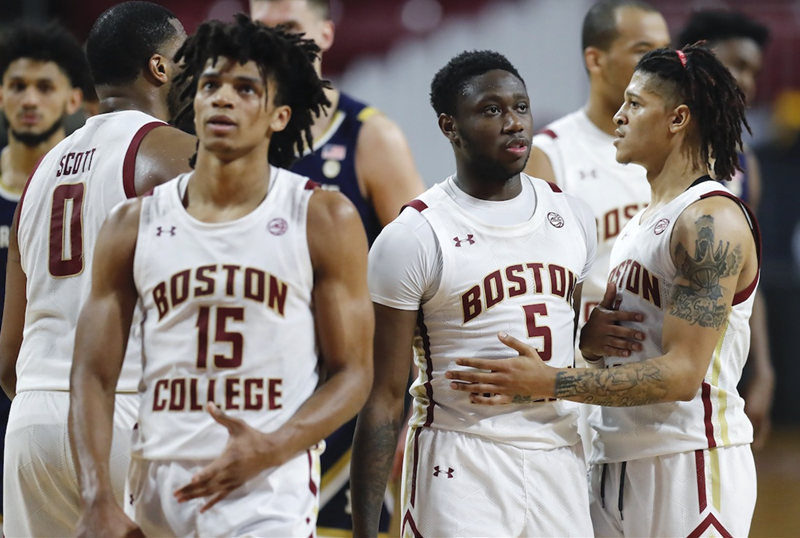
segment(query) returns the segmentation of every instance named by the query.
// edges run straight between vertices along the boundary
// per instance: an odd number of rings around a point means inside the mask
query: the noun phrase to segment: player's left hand
[[[465,358],[455,360],[458,365],[471,367],[477,370],[448,370],[444,375],[453,381],[450,385],[452,389],[471,393],[470,400],[474,403],[492,405],[529,402],[537,399],[553,397],[557,370],[546,365],[534,348],[501,331],[498,336],[501,342],[515,350],[520,354],[516,357],[501,359],[487,359]]]
[[[228,430],[229,440],[222,454],[193,476],[190,483],[175,491],[174,495],[179,502],[184,502],[194,498],[205,497],[210,499],[201,509],[201,513],[206,511],[248,480],[267,468],[279,464],[276,457],[277,447],[270,447],[269,438],[263,433],[251,427],[243,420],[229,416],[217,407],[213,402],[209,402],[206,409],[216,421]]]

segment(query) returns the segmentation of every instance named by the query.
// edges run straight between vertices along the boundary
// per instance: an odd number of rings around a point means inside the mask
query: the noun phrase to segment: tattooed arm
[[[446,373],[449,378],[473,384],[453,383],[451,388],[472,392],[471,399],[474,403],[499,404],[533,399],[554,397],[607,406],[629,406],[690,399],[694,397],[706,372],[715,347],[725,330],[734,294],[746,288],[756,278],[758,265],[753,237],[742,211],[733,201],[722,197],[712,197],[692,204],[679,217],[670,240],[670,250],[678,271],[668,298],[662,332],[663,355],[607,369],[557,369],[548,367],[529,346],[507,335],[500,335],[501,341],[519,352],[519,357],[498,360],[460,359],[457,363],[491,371],[453,371]],[[484,393],[500,395],[484,397]]]
[[[379,521],[384,494],[395,452],[398,434],[403,422],[403,400],[407,384],[412,355],[412,344],[418,311],[407,311],[374,304],[376,327],[374,342],[374,379],[372,391],[366,404],[359,415],[354,436],[350,474],[353,532],[354,537],[377,536]]]

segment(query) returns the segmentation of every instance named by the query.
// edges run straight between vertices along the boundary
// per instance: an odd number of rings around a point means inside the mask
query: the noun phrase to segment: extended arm
[[[519,357],[496,361],[461,359],[458,363],[492,371],[488,373],[473,372],[448,372],[448,377],[473,382],[472,386],[450,385],[455,389],[478,393],[512,394],[537,398],[554,397],[607,406],[629,406],[690,399],[694,397],[708,368],[713,351],[725,328],[735,292],[746,288],[758,274],[754,242],[741,210],[727,199],[714,197],[694,204],[685,210],[676,224],[671,243],[671,251],[678,270],[666,307],[662,338],[664,355],[606,369],[555,369],[547,367],[531,348],[508,336],[500,337],[505,343],[519,352]],[[471,398],[478,403],[503,403],[474,393]]]
[[[0,384],[8,397],[13,399],[16,392],[16,365],[23,337],[24,320],[27,302],[26,295],[26,276],[22,270],[21,265],[19,246],[17,240],[17,225],[19,210],[19,205],[13,218],[9,241],[6,276],[5,299],[3,310],[2,328],[0,332]]]
[[[417,196],[424,190],[422,181],[415,167],[411,153],[404,135],[396,124],[382,114],[375,114],[365,122],[359,134],[356,155],[356,172],[363,190],[371,202],[382,225],[386,225],[398,216],[403,205]]]
[[[385,490],[396,449],[397,437],[403,423],[403,403],[412,353],[411,346],[417,319],[418,311],[400,310],[375,303],[376,328],[374,351],[375,362],[373,386],[367,402],[359,415],[354,437],[350,475],[351,481],[353,526],[355,537],[377,536],[380,516]]]
[[[374,322],[366,281],[367,246],[362,224],[352,204],[339,193],[320,190],[312,194],[308,215],[308,242],[314,273],[313,305],[319,349],[327,374],[324,382],[285,424],[271,433],[260,432],[239,419],[226,415],[213,406],[209,409],[213,417],[228,429],[230,436],[224,453],[195,475],[190,483],[174,493],[179,502],[198,497],[211,497],[202,510],[207,510],[242,484],[263,470],[279,465],[324,439],[357,413],[369,394],[372,375],[371,350]]]
[[[132,200],[112,212],[99,234],[94,254],[91,292],[81,312],[78,323],[70,382],[69,430],[73,456],[77,469],[84,512],[79,528],[79,534],[92,536],[116,533],[124,534],[125,529],[135,528],[114,500],[109,471],[109,459],[116,386],[121,367],[137,296],[133,278],[133,260],[139,220],[139,200]]]

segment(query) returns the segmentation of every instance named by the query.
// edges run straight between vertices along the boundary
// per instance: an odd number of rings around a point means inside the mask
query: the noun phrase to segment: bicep
[[[366,282],[367,246],[363,227],[353,206],[338,193],[319,190],[313,194],[309,210],[308,239],[314,273],[313,304],[316,330],[321,354],[327,369],[332,374],[349,367],[370,367],[370,346],[373,334],[374,320]]]
[[[386,225],[398,216],[403,205],[410,201],[424,190],[423,183],[415,167],[409,146],[403,134],[397,125],[384,116],[376,115],[369,119],[362,127],[358,141],[356,157],[356,167],[357,173],[382,225]]]
[[[406,388],[413,355],[412,346],[419,311],[413,310],[402,310],[374,303],[376,329],[373,349],[374,359],[374,365],[373,396],[389,398],[402,401]]]
[[[16,369],[16,363],[23,336],[24,321],[27,302],[26,293],[27,279],[21,267],[19,247],[17,240],[17,224],[19,213],[19,205],[14,216],[10,233],[7,259],[5,293],[3,309],[2,327],[0,333],[0,370],[10,375]]]

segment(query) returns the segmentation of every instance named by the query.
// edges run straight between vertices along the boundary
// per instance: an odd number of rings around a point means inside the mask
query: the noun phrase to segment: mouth
[[[235,121],[226,116],[222,115],[214,115],[206,120],[206,124],[213,132],[218,133],[224,133],[233,130],[237,125]]]
[[[505,150],[516,155],[523,155],[527,153],[529,145],[529,141],[524,138],[514,138],[507,142],[505,146]]]
[[[624,138],[624,133],[618,129],[617,128],[614,132],[615,137],[612,143],[616,146],[620,140]]]
[[[39,123],[40,119],[39,115],[34,113],[24,113],[19,117],[22,124],[27,126],[31,126],[35,125]]]

